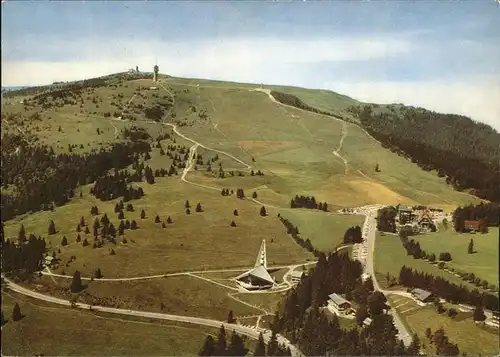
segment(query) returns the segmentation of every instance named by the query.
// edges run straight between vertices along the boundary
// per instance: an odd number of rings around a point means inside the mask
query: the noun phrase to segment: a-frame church
[[[242,274],[235,278],[239,285],[247,290],[257,290],[268,289],[274,286],[275,282],[267,270],[267,260],[266,251],[265,240],[263,240],[258,254],[254,268],[249,271]]]

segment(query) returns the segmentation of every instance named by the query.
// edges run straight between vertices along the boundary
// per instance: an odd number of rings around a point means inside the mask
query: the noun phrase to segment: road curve
[[[253,339],[258,339],[262,331],[265,342],[269,342],[271,335],[270,331],[265,329],[249,327],[210,319],[176,315],[141,311],[121,309],[99,306],[93,306],[81,303],[74,303],[73,307],[86,310],[116,314],[163,320],[175,321],[200,325],[218,328],[222,325],[227,331],[234,331],[238,333],[249,337]],[[23,287],[2,276],[5,282],[5,287],[20,294],[55,304],[71,307],[72,305],[69,301],[36,292]],[[292,356],[302,357],[304,355],[282,335],[277,336],[279,342],[290,348],[292,352]]]

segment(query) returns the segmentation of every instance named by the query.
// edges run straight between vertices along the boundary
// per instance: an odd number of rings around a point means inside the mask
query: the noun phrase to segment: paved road
[[[376,231],[376,221],[375,221],[377,210],[383,205],[376,205],[365,208],[356,209],[367,216],[362,230],[365,234],[367,249],[366,261],[364,265],[367,273],[372,277],[375,290],[385,294],[394,293],[381,288],[376,278],[374,270],[374,254]],[[402,340],[407,347],[412,341],[411,333],[406,328],[396,310],[392,308],[389,312],[393,317],[395,326],[398,331],[398,338]]]
[[[148,318],[154,319],[175,321],[219,328],[222,324],[227,331],[234,331],[242,335],[255,339],[259,339],[259,333],[262,332],[265,341],[269,342],[271,335],[270,331],[263,329],[238,325],[210,319],[159,313],[131,310],[121,309],[99,306],[93,306],[81,303],[75,303],[73,307],[86,310],[116,314]],[[55,304],[66,306],[72,306],[69,301],[38,293],[16,284],[10,280],[3,277],[5,282],[5,287],[20,294]],[[278,341],[284,344],[291,349],[293,356],[303,356],[303,354],[285,338],[278,334]]]

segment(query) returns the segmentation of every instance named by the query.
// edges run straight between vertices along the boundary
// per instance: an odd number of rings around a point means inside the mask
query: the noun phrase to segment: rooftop
[[[328,297],[338,306],[339,306],[346,303],[350,305],[350,302],[345,299],[339,295],[335,293],[328,295]]]
[[[430,296],[432,295],[432,293],[428,291],[418,288],[416,288],[412,290],[412,294],[418,299],[422,301],[426,299]]]

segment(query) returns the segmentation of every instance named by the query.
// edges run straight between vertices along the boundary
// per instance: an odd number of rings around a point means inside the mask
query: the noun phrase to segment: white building
[[[296,283],[300,282],[304,274],[304,272],[302,271],[298,271],[296,270],[292,272],[291,277],[291,281],[292,283]]]
[[[329,295],[328,305],[327,306],[328,310],[335,314],[339,316],[346,316],[352,314],[354,311],[350,302],[345,299],[341,296],[335,293]]]

